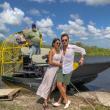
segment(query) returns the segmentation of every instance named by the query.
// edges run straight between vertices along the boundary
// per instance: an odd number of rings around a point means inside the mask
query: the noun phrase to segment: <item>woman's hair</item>
[[[54,38],[52,42],[52,47],[54,47],[54,43],[57,41],[60,41],[60,39],[58,38]]]

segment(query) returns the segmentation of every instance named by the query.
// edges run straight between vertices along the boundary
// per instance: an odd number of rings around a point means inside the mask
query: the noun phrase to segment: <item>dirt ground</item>
[[[11,101],[0,101],[0,110],[43,110],[42,106],[42,102],[43,102],[41,98],[37,96],[36,96],[35,92],[29,91],[31,90],[23,89],[22,89],[18,96],[13,99],[15,100]],[[72,95],[74,96],[69,96],[69,97],[71,101],[72,102],[70,106],[67,110],[94,110],[91,107],[83,98],[79,97]],[[51,103],[56,101],[58,97],[58,93],[59,95],[58,91],[55,91],[52,96],[51,98],[51,102],[49,104],[50,110],[64,110],[64,106],[63,102],[61,106],[57,108],[53,107]],[[97,102],[97,100],[93,100],[89,99],[88,100],[95,108],[96,106],[96,110],[110,110],[110,108],[102,106],[103,105],[98,105]]]

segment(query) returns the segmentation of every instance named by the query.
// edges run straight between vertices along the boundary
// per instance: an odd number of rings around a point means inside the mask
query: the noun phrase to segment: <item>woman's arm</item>
[[[51,65],[61,67],[61,63],[55,62],[51,59],[53,59],[53,55],[55,54],[53,50],[51,49],[49,53],[49,59],[48,63]]]

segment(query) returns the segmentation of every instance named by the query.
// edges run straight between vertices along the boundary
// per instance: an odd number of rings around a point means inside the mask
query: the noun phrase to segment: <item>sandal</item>
[[[48,105],[43,104],[43,110],[50,110]]]

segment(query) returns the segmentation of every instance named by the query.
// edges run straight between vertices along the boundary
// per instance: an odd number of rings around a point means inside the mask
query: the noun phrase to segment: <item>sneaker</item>
[[[68,102],[65,104],[64,109],[68,108],[71,103],[71,101],[69,99]]]
[[[51,104],[56,107],[57,107],[61,105],[60,103],[56,102]]]

